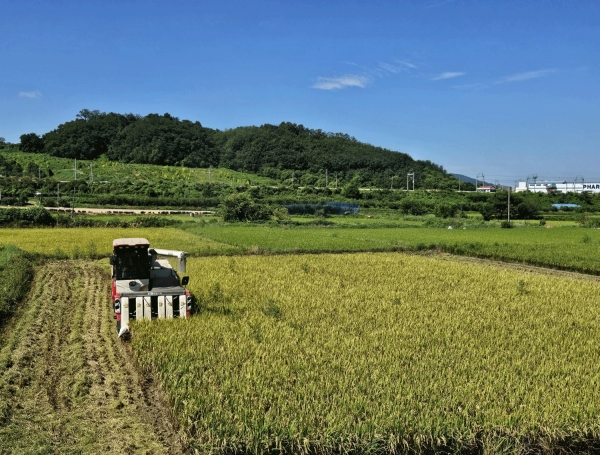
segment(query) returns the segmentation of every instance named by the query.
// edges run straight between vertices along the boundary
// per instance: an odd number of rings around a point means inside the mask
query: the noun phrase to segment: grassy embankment
[[[597,359],[600,319],[596,296],[600,290],[598,281],[543,275],[501,268],[397,254],[378,254],[200,258],[190,260],[191,289],[200,297],[201,312],[190,320],[134,324],[132,346],[141,364],[158,375],[191,445],[201,451],[223,452],[280,450],[297,453],[390,452],[441,450],[486,453],[565,450],[582,451],[600,447],[600,392]]]

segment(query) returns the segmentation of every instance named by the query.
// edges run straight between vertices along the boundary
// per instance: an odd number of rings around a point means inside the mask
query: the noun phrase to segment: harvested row
[[[596,303],[600,285],[596,280],[562,277],[400,254],[337,255],[205,258],[188,261],[192,289],[200,299],[201,312],[190,319],[133,324],[132,348],[141,365],[161,378],[177,419],[195,450],[219,452],[277,450],[300,453],[467,451],[481,453],[568,450],[580,452],[600,449],[600,376],[598,372],[598,341],[600,337],[600,309]]]
[[[109,277],[93,264],[76,261],[63,261],[44,264],[37,272],[33,288],[13,326],[7,328],[0,349],[0,453],[98,453],[108,451],[112,453],[147,453],[158,454],[181,453],[183,449],[172,429],[155,388],[143,384],[132,365],[125,347],[116,339],[109,301]]]

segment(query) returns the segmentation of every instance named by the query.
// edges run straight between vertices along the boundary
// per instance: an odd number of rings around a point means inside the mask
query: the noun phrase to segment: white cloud
[[[337,77],[319,77],[316,83],[312,85],[312,88],[327,90],[343,89],[349,87],[358,87],[363,88],[368,84],[372,82],[375,78],[388,77],[401,73],[411,73],[418,67],[412,63],[404,60],[396,60],[391,63],[385,62],[380,62],[374,67],[367,67],[359,65],[353,62],[346,62],[346,64],[356,67],[355,71],[360,74],[348,74]]]
[[[36,90],[36,91],[23,92],[19,92],[19,97],[31,98],[35,98],[43,96],[42,95],[40,91]]]
[[[433,81],[435,81],[449,79],[465,75],[467,73],[463,72],[445,72],[431,79]]]
[[[344,76],[329,78],[319,77],[316,82],[312,87],[317,89],[328,90],[340,89],[350,87],[359,87],[364,88],[369,80],[367,77],[360,75],[344,75]]]
[[[547,70],[542,70],[525,72],[509,76],[496,82],[496,84],[511,82],[518,82],[533,79],[539,78],[544,76],[555,71],[554,69],[545,69]]]
[[[380,63],[379,66],[382,69],[388,72],[393,73],[397,73],[402,70],[402,69],[390,64],[386,63]]]
[[[417,69],[417,66],[407,61],[397,60],[396,59],[396,63],[403,66],[407,68],[413,69]]]

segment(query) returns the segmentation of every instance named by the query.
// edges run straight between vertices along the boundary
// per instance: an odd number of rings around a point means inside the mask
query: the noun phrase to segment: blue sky
[[[166,113],[219,129],[292,121],[310,128],[347,133],[359,140],[441,164],[446,170],[510,184],[535,173],[541,178],[571,179],[582,175],[586,181],[600,181],[600,2],[555,0],[529,1],[425,0],[421,1],[136,1],[58,1],[0,0],[0,136],[17,143],[22,133],[44,133],[73,118],[83,108],[135,114]]]

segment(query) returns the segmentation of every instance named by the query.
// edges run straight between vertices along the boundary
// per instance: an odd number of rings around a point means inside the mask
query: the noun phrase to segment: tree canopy
[[[202,167],[217,166],[260,174],[283,181],[304,185],[325,186],[327,173],[331,183],[335,178],[345,185],[358,175],[355,184],[363,186],[370,185],[380,187],[399,186],[408,172],[415,172],[415,187],[448,188],[455,186],[455,179],[447,174],[442,167],[429,161],[414,160],[409,155],[360,142],[346,134],[310,129],[298,124],[283,122],[278,125],[267,124],[260,126],[240,127],[223,131],[203,127],[200,123],[179,119],[169,114],[149,114],[144,117],[132,114],[107,113],[96,110],[83,109],[77,114],[76,119],[65,123],[40,137],[34,133],[21,135],[20,149],[26,152],[43,153],[66,158],[95,159],[104,154],[108,159],[132,163]]]

